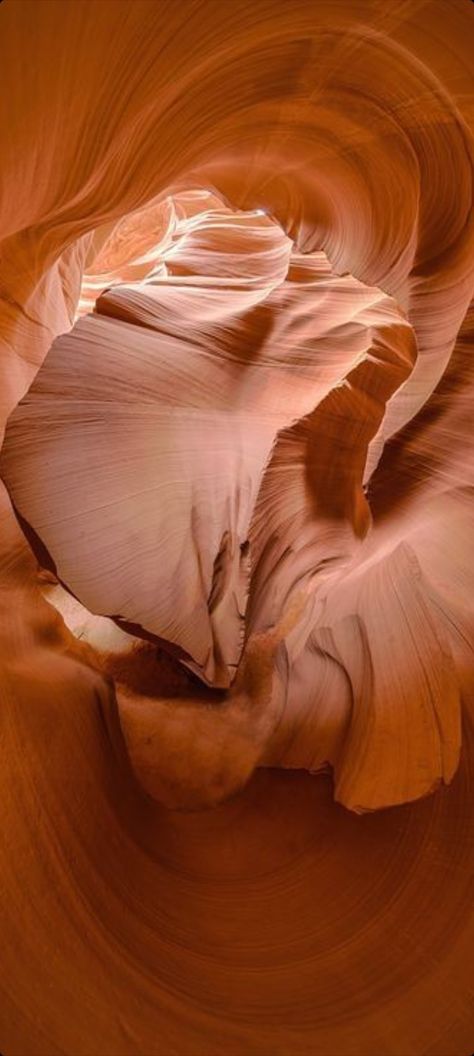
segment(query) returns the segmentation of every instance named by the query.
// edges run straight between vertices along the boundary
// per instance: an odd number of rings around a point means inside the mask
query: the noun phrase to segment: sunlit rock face
[[[463,0],[399,4],[309,0],[171,4],[134,0],[6,3],[0,5],[4,114],[1,118],[3,195],[0,204],[0,384],[1,452],[0,610],[3,952],[0,1045],[3,1055],[178,1056],[320,1053],[324,1056],[449,1056],[473,1050],[472,941],[467,916],[472,899],[472,596],[472,297],[474,274],[472,207],[472,10]]]

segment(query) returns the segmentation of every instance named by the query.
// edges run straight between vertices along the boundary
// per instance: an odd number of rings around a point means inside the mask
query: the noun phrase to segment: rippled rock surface
[[[464,0],[403,3],[283,0],[99,0],[6,0],[0,7],[2,193],[0,200],[0,584],[1,920],[0,1048],[4,1056],[301,1056],[468,1056],[474,1039],[472,909],[473,873],[473,409],[472,9]]]

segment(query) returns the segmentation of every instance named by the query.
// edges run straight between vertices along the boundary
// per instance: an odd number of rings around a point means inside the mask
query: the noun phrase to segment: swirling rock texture
[[[420,1056],[468,1056],[474,1044],[472,880],[474,863],[472,451],[474,235],[472,205],[472,55],[474,16],[467,0],[240,0],[7,0],[0,6],[2,190],[0,204],[0,455],[1,915],[0,1048],[5,1056]]]

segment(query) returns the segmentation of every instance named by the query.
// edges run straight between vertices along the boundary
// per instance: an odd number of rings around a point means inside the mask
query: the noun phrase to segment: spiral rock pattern
[[[271,1053],[277,1056],[469,1056],[474,1040],[472,925],[473,823],[472,297],[474,284],[472,93],[473,12],[465,0],[407,0],[393,7],[380,0],[181,0],[6,0],[0,7],[2,190],[0,200],[0,585],[1,919],[0,1048],[4,1056],[245,1056]]]

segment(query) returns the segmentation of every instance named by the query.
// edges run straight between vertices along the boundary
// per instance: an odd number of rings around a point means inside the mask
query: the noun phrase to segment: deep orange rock
[[[324,1056],[458,1056],[472,1051],[472,784],[473,598],[472,301],[474,270],[472,191],[472,10],[464,0],[411,0],[394,8],[381,1],[126,0],[6,0],[0,7],[2,197],[0,203],[0,682],[2,961],[0,1048],[5,1056],[191,1056],[320,1053]]]

